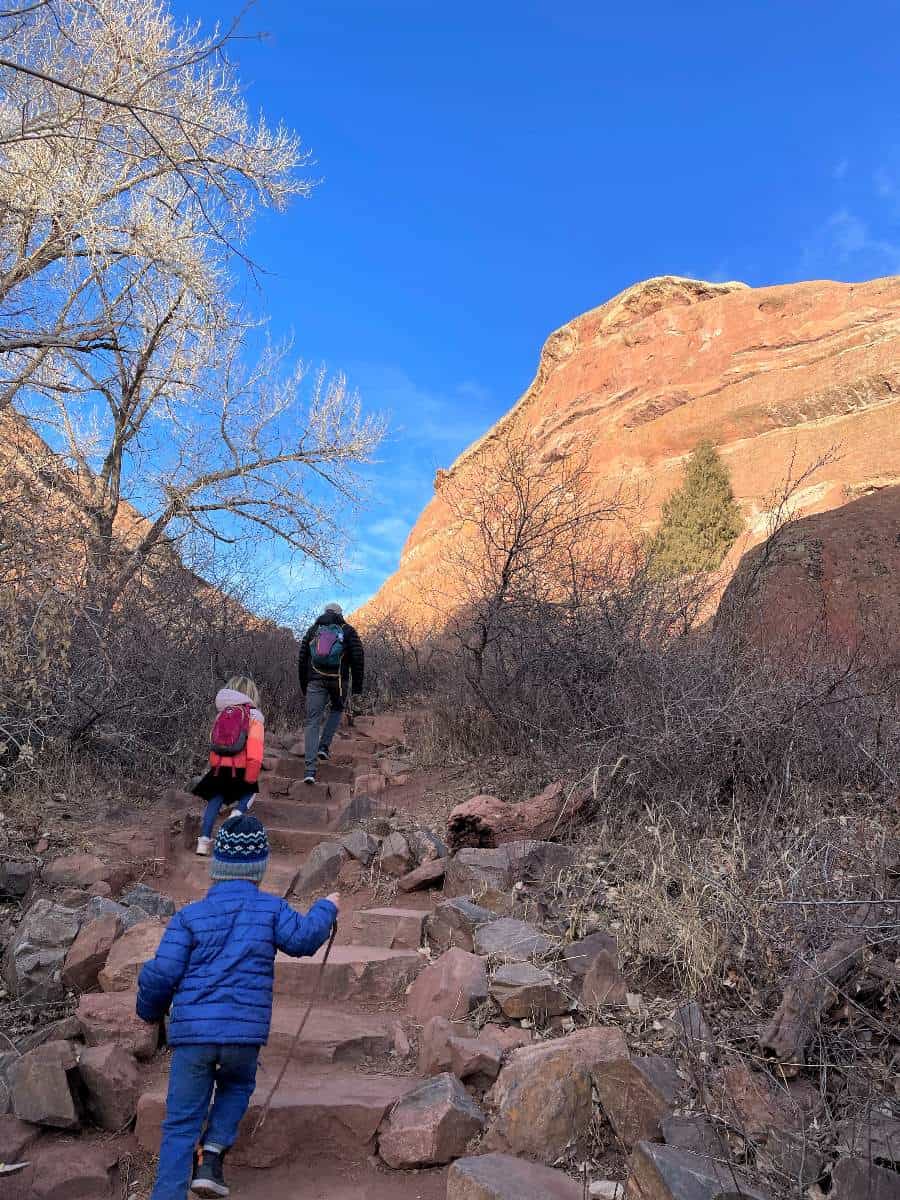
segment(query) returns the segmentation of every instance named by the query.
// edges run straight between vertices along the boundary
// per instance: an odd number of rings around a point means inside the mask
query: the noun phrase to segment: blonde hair
[[[230,678],[225,685],[228,688],[245,694],[254,706],[259,707],[260,701],[260,697],[259,690],[253,679],[248,676],[237,675]]]

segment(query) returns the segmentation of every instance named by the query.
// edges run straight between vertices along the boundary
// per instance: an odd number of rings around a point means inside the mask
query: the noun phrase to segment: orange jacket
[[[239,771],[243,772],[243,779],[249,784],[256,783],[259,779],[264,753],[264,719],[262,714],[256,707],[251,707],[249,728],[246,746],[239,754],[232,756],[223,756],[211,750],[209,757],[209,762],[212,769],[220,769],[222,774],[234,776]],[[230,705],[241,704],[250,704],[249,699],[241,693],[222,688],[216,697],[216,707],[220,710]]]

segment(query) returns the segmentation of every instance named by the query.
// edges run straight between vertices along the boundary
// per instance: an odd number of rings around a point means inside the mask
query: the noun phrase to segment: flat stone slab
[[[531,1161],[504,1154],[496,1153],[458,1159],[450,1168],[447,1185],[447,1200],[583,1200],[583,1190],[581,1185],[562,1172]]]
[[[387,1056],[393,1048],[396,1030],[400,1022],[394,1015],[351,1011],[316,1005],[311,1012],[299,1041],[293,1051],[293,1060],[299,1062],[358,1063],[368,1057]],[[274,1006],[270,1036],[262,1054],[267,1058],[280,1058],[290,1051],[296,1031],[306,1011],[307,1002],[290,1002],[284,997]]]
[[[418,975],[425,964],[421,956],[416,952],[358,945],[334,945],[326,965],[319,996],[322,1001],[344,1001],[357,999],[377,1002],[389,1000],[403,994],[406,988]],[[278,953],[275,964],[275,993],[297,999],[309,997],[316,985],[324,952],[322,947],[314,958],[294,958]]]
[[[648,1142],[640,1142],[631,1157],[631,1171],[626,1186],[626,1197],[630,1200],[739,1200],[769,1200],[766,1190],[754,1184],[751,1178],[723,1163],[680,1149]]]
[[[424,925],[427,914],[420,911],[387,907],[361,910],[353,915],[353,941],[357,944],[398,949],[417,950],[422,943]]]
[[[532,958],[549,954],[554,948],[553,940],[528,923],[512,918],[500,918],[476,928],[474,936],[474,949],[477,954],[497,958],[505,962],[523,962]]]

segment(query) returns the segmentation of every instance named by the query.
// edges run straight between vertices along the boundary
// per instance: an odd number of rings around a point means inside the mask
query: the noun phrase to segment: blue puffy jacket
[[[315,902],[305,917],[276,896],[263,892],[249,880],[230,880],[214,883],[204,899],[184,907],[171,919],[154,958],[143,966],[138,980],[137,1015],[145,1021],[158,1022],[172,1006],[168,1036],[169,1044],[231,1043],[261,1045],[267,1041],[271,1021],[275,954],[279,950],[296,957],[313,955],[327,939],[338,914],[335,905],[325,899]]]

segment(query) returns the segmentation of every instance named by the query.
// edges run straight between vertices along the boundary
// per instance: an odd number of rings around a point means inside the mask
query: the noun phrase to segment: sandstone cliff
[[[463,481],[474,454],[505,429],[530,438],[538,461],[547,461],[569,447],[587,448],[599,490],[625,485],[641,499],[639,522],[645,529],[655,526],[661,502],[677,483],[684,460],[702,438],[710,438],[720,449],[748,530],[738,550],[746,549],[765,535],[771,498],[793,468],[795,474],[832,450],[837,457],[811,479],[794,500],[801,514],[825,511],[900,479],[900,277],[855,284],[812,282],[756,289],[737,283],[718,284],[664,276],[641,283],[557,330],[545,343],[534,382],[506,416],[436,479],[435,493],[408,537],[399,569],[358,616],[363,624],[390,610],[419,625],[434,621],[433,596],[441,591],[442,548],[453,533],[442,491],[450,477]]]

